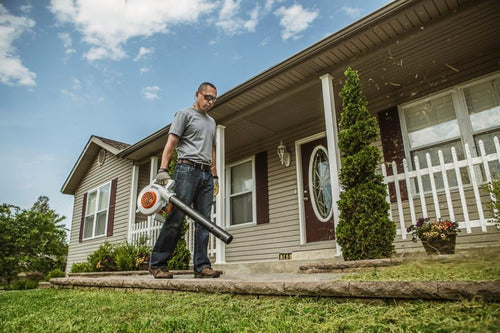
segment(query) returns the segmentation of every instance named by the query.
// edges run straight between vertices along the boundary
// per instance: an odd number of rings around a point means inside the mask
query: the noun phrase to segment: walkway
[[[218,279],[195,279],[191,271],[174,271],[174,279],[155,279],[146,271],[73,274],[68,278],[57,278],[50,281],[52,288],[104,288],[134,290],[147,290],[176,292],[180,291],[261,295],[358,298],[456,300],[478,298],[490,301],[500,301],[500,281],[448,281],[444,282],[436,281],[423,282],[395,281],[342,281],[338,278],[343,275],[343,270],[369,266],[384,266],[398,264],[398,258],[373,261],[343,262],[336,264],[304,266],[294,272],[281,272],[242,274],[230,269]]]

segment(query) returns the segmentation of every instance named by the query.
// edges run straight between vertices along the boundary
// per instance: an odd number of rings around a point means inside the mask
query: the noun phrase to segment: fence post
[[[438,152],[439,160],[441,168],[441,172],[443,179],[443,181],[445,192],[447,202],[448,212],[451,221],[455,221],[455,215],[452,201],[451,196],[448,179],[447,177],[447,173],[444,161],[444,157],[442,152],[440,149]]]
[[[467,233],[471,233],[471,229],[469,215],[463,187],[459,165],[458,164],[458,160],[455,147],[452,147],[451,150],[454,167],[456,177],[457,181],[458,189],[461,201],[462,209],[464,217],[464,221],[466,226]]]

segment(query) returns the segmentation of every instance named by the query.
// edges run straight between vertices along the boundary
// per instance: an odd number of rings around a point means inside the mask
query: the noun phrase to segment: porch
[[[459,227],[463,232],[459,235],[462,239],[473,234],[480,237],[478,241],[469,240],[463,243],[481,243],[474,246],[490,246],[498,244],[498,230],[492,219],[494,213],[490,205],[496,198],[487,191],[486,187],[494,178],[498,179],[498,170],[500,170],[500,150],[499,139],[495,136],[490,147],[494,147],[494,152],[487,154],[484,143],[480,140],[477,148],[478,154],[474,156],[468,144],[464,145],[465,158],[459,160],[455,146],[448,150],[439,150],[437,154],[439,162],[434,164],[429,153],[425,154],[425,162],[415,156],[412,170],[405,158],[399,166],[394,162],[381,165],[381,169],[387,188],[387,200],[391,207],[389,213],[390,217],[397,225],[397,244],[411,239],[405,230],[417,221],[420,217],[453,221],[458,221]],[[451,158],[451,162],[445,163],[445,155]]]

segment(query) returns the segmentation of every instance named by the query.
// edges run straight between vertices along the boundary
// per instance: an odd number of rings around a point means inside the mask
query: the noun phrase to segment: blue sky
[[[40,195],[49,196],[51,206],[59,214],[67,217],[66,222],[70,226],[73,207],[73,197],[59,193],[63,184],[92,134],[132,144],[144,138],[171,122],[176,111],[193,103],[195,90],[200,82],[209,81],[215,84],[220,95],[302,50],[387,4],[390,0],[334,0],[312,1],[284,0],[221,0],[217,1],[199,0],[51,0],[0,0],[0,202],[30,208]]]

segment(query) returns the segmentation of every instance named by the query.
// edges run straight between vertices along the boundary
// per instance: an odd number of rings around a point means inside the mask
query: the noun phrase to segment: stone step
[[[263,274],[251,276],[240,276],[224,275],[217,279],[196,279],[189,275],[178,275],[171,279],[155,279],[148,275],[134,275],[124,276],[112,275],[105,277],[85,277],[55,278],[50,280],[51,286],[55,288],[97,288],[129,290],[144,290],[178,292],[198,292],[282,296],[297,296],[384,299],[411,299],[444,300],[481,299],[488,301],[500,301],[500,281],[476,281],[472,282],[460,281],[445,282],[441,281],[421,282],[397,281],[337,281],[338,276],[331,273],[321,274],[285,274]]]

